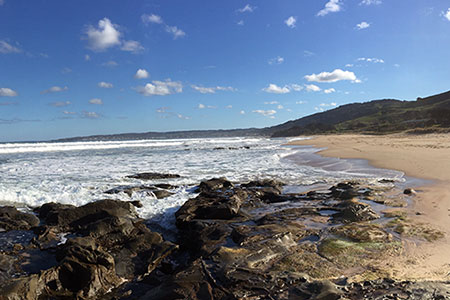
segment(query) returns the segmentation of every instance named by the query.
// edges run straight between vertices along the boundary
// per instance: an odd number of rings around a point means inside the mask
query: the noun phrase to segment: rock
[[[118,217],[138,217],[134,207],[131,203],[117,200],[98,200],[100,201],[92,202],[80,207],[76,207],[68,205],[64,205],[53,203],[49,203],[45,204],[38,209],[39,217],[45,221],[49,225],[58,226],[65,231],[76,230],[84,226],[101,219],[113,216]]]
[[[333,197],[342,200],[349,200],[359,195],[356,189],[355,188],[355,183],[349,182],[345,182],[343,183],[339,183],[336,185],[330,188],[331,194]]]
[[[167,179],[180,178],[181,176],[177,174],[158,173],[152,172],[146,172],[144,173],[140,173],[133,175],[126,176],[126,178],[130,178],[144,180],[150,180],[163,179]]]
[[[334,220],[339,220],[345,223],[353,222],[368,221],[376,219],[380,217],[376,212],[374,212],[370,205],[364,203],[351,201],[347,201],[337,206],[342,210],[340,212],[332,215]]]
[[[283,189],[284,183],[278,180],[272,179],[265,179],[261,180],[257,180],[244,184],[240,185],[243,187],[254,189],[262,189],[266,188],[265,190],[268,191],[272,191],[278,194],[280,194],[281,193]],[[266,189],[268,188],[272,188],[270,189]]]
[[[403,193],[406,195],[409,195],[416,194],[415,190],[414,190],[410,188],[406,188]]]
[[[199,192],[218,192],[219,190],[228,189],[234,186],[233,185],[230,181],[229,181],[224,178],[214,178],[209,180],[201,182],[198,189]]]
[[[160,189],[151,191],[152,195],[153,193],[157,199],[161,199],[166,198],[174,194],[175,193],[172,193],[168,191],[164,190],[158,190]]]
[[[35,216],[31,214],[25,213],[18,211],[15,207],[5,206],[0,208],[0,228],[2,228],[6,231],[13,230],[29,230],[33,227],[39,225],[39,219]]]
[[[160,189],[155,186],[123,186],[121,187],[117,187],[106,191],[103,193],[110,194],[117,194],[122,192],[126,194],[130,197],[132,197],[133,193],[138,192],[145,192],[150,195],[154,195],[157,199],[160,199],[165,198],[171,195],[173,195],[174,194],[170,192],[163,189]],[[163,185],[161,186],[165,186],[167,185]]]

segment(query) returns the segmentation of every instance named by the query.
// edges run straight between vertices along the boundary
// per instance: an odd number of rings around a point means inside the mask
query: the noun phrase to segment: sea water
[[[140,200],[144,206],[138,209],[140,216],[167,227],[173,225],[175,211],[188,199],[195,196],[195,186],[202,181],[216,177],[226,177],[229,181],[242,182],[265,178],[277,179],[287,183],[290,187],[307,188],[317,184],[330,185],[340,181],[357,179],[376,183],[381,179],[404,181],[403,172],[372,168],[362,161],[320,157],[317,153],[317,148],[296,146],[284,146],[289,140],[285,139],[251,138],[215,138],[213,139],[191,139],[77,142],[55,143],[20,143],[0,144],[0,205],[12,205],[25,210],[50,202],[55,202],[79,206],[99,199]],[[158,199],[147,193],[133,193],[132,198],[123,193],[110,195],[103,193],[112,188],[123,186],[149,185],[155,183],[168,183],[177,186],[172,196],[164,199]],[[127,178],[126,176],[143,172],[154,172],[180,174],[180,178],[149,181]]]

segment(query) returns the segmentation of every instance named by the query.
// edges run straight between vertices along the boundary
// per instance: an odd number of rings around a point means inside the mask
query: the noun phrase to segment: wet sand
[[[413,198],[413,203],[408,209],[411,216],[418,222],[428,223],[445,233],[445,237],[439,241],[431,243],[405,243],[406,252],[401,261],[392,262],[393,276],[406,277],[412,279],[435,279],[446,280],[450,279],[450,143],[450,134],[407,135],[396,134],[394,135],[375,136],[363,135],[321,135],[308,140],[292,141],[290,145],[309,145],[319,148],[326,148],[318,154],[329,157],[367,159],[371,165],[376,167],[396,170],[404,172],[408,176],[430,180],[430,184],[417,188],[417,193]]]

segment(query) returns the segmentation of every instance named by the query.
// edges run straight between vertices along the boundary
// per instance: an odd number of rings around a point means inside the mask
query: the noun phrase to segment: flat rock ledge
[[[151,231],[137,215],[135,209],[141,203],[112,200],[100,200],[80,207],[50,203],[35,209],[34,214],[22,213],[11,207],[0,208],[0,285],[0,299],[246,299],[450,299],[450,282],[414,282],[392,280],[380,261],[400,255],[402,249],[401,236],[409,235],[428,243],[443,236],[440,232],[427,227],[422,230],[401,212],[390,212],[375,211],[370,202],[381,203],[383,190],[360,185],[355,182],[342,182],[325,191],[314,191],[298,194],[284,194],[282,182],[268,179],[242,183],[233,183],[223,178],[215,178],[199,183],[196,197],[188,200],[176,213],[177,239],[172,242],[165,240],[161,234]],[[120,187],[110,193],[125,191]],[[172,188],[169,184],[158,188]]]

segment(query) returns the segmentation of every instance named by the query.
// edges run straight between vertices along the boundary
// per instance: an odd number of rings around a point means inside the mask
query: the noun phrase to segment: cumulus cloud
[[[153,14],[149,15],[142,15],[141,18],[143,22],[147,24],[148,23],[162,24],[163,22],[162,18],[158,15]]]
[[[290,88],[289,90],[288,86],[281,87],[276,85],[277,84],[269,84],[269,86],[265,88],[261,89],[264,91],[268,93],[283,94],[288,93],[290,92]]]
[[[321,91],[321,88],[313,84],[308,84],[310,85],[305,85],[305,87],[306,91],[311,92],[316,92]]]
[[[101,117],[98,113],[94,112],[84,111],[82,112],[82,116],[83,118],[92,119],[97,119]]]
[[[144,79],[149,77],[149,74],[147,70],[143,69],[138,69],[135,75],[134,74],[134,78],[139,79]]]
[[[132,40],[127,40],[129,41],[124,41],[121,47],[121,50],[134,53],[139,53],[143,51],[144,49],[144,48],[140,43],[140,42]]]
[[[212,109],[216,109],[217,107],[218,106],[213,106],[201,104],[199,104],[198,107],[198,109],[207,109],[205,108]]]
[[[90,104],[99,105],[103,105],[103,103],[102,99],[98,98],[94,98],[90,100],[89,101]]]
[[[283,110],[284,106],[280,104],[278,106],[277,104],[277,109],[281,110],[282,108]]]
[[[283,63],[284,62],[284,58],[279,56],[277,56],[277,57],[269,59],[268,62],[269,65],[278,65]]]
[[[277,101],[267,101],[263,103],[266,105],[274,105],[280,103]]]
[[[251,112],[255,113],[260,114],[267,117],[272,118],[274,118],[274,116],[272,116],[278,112],[274,110],[254,110]]]
[[[378,5],[382,3],[382,1],[380,0],[362,0],[360,3],[360,5]]]
[[[98,83],[98,87],[103,88],[113,88],[113,84],[112,83],[104,82],[103,81]]]
[[[370,27],[370,24],[364,21],[356,25],[356,29],[360,30],[365,29]]]
[[[165,31],[173,35],[173,38],[176,39],[184,36],[187,34],[182,30],[180,29],[176,26],[172,26],[167,24],[163,21],[162,17],[154,14],[148,15],[149,14],[145,14],[141,16],[141,18],[142,22],[146,25],[151,24],[149,23],[159,24],[163,26],[164,26]]]
[[[325,89],[324,92],[325,94],[329,94],[335,92],[335,89],[333,88],[329,88],[331,89]]]
[[[384,63],[384,60],[383,59],[375,58],[365,58],[361,57],[363,58],[358,58],[357,61],[364,61],[374,63]]]
[[[121,39],[121,33],[118,29],[118,25],[113,24],[108,18],[104,18],[98,22],[98,28],[96,28],[92,25],[88,26],[85,32],[88,43],[88,48],[94,51],[104,51],[111,47],[116,46],[121,44],[120,37]]]
[[[317,16],[324,16],[328,14],[329,13],[335,12],[339,12],[341,9],[341,4],[340,0],[330,0],[330,1],[326,3],[324,8],[317,13]]]
[[[341,80],[345,80],[356,81],[358,80],[356,76],[353,72],[349,71],[344,71],[340,69],[335,69],[334,71],[330,72],[322,72],[318,74],[314,74],[308,75],[305,76],[305,79],[310,82],[336,82]]]
[[[320,106],[323,107],[332,107],[337,106],[337,103],[333,102],[332,102],[328,104],[326,103],[321,103]]]
[[[245,113],[244,109],[243,111],[242,109],[239,113],[242,115],[246,114]]]
[[[140,86],[135,89],[141,94],[145,96],[152,96],[156,95],[163,96],[177,93],[181,93],[183,87],[181,83],[179,82],[174,82],[169,79],[165,81],[152,81],[152,83],[148,83],[144,86]]]
[[[14,46],[13,46],[5,41],[1,40],[0,41],[0,52],[1,54],[18,53],[22,52],[22,50]]]
[[[257,7],[253,7],[248,4],[242,8],[238,9],[237,11],[241,13],[249,12],[253,12],[256,8]]]
[[[172,26],[166,25],[165,28],[166,32],[171,33],[175,39],[185,36],[185,32],[177,27],[176,26]]]
[[[289,18],[284,21],[284,22],[288,27],[293,28],[296,26],[296,17],[292,16],[289,17]]]
[[[225,87],[221,86],[211,87],[204,87],[195,85],[191,85],[192,88],[197,91],[203,94],[211,94],[216,92],[217,91],[234,91],[237,90],[232,87]]]
[[[291,89],[295,91],[299,91],[303,90],[303,86],[296,84],[292,84],[290,85],[290,89]]]
[[[65,107],[71,104],[71,102],[69,101],[56,101],[58,102],[54,102],[50,103],[51,106],[58,107]]]
[[[447,12],[443,12],[443,16],[449,21],[450,21],[450,8],[448,8]]]
[[[40,93],[42,94],[55,93],[64,91],[68,90],[68,87],[66,86],[62,87],[56,86],[52,86],[54,87],[50,87],[50,88],[43,91]]]
[[[74,112],[65,110],[64,109],[63,114],[68,115],[74,115],[78,113]]]
[[[18,96],[18,93],[15,91],[9,88],[0,88],[0,97],[13,97]]]

